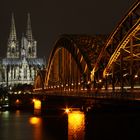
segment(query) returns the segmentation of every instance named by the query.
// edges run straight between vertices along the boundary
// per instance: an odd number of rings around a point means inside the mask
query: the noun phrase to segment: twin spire
[[[12,13],[11,25],[10,32],[9,40],[17,40],[16,31],[15,25],[14,14]]]
[[[31,21],[30,14],[28,13],[27,23],[26,34],[28,40],[32,40],[33,39],[32,34]]]
[[[14,18],[14,14],[12,12],[11,26],[10,31],[9,40],[14,41],[18,40],[17,39],[16,32],[15,22]],[[27,21],[26,34],[27,39],[30,41],[33,39],[32,33],[31,22],[30,14],[28,13],[27,17]]]

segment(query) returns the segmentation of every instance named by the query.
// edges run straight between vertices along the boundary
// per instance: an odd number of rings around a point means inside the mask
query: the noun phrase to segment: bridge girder
[[[47,86],[48,84],[50,72],[53,62],[55,58],[55,56],[61,48],[63,48],[67,50],[71,55],[75,61],[82,76],[86,75],[90,81],[90,74],[90,73],[98,56],[99,53],[102,46],[105,41],[103,41],[107,38],[103,35],[90,36],[84,35],[62,35],[56,42],[54,45],[52,52],[50,56],[48,66],[46,70],[45,85]],[[67,63],[69,63],[68,61]],[[87,76],[88,74],[89,76]]]
[[[128,42],[130,42],[131,38],[135,36],[136,36],[137,32],[139,32],[140,28],[140,1],[138,0],[130,9],[118,24],[115,29],[112,33],[108,38],[104,46],[101,51],[93,69],[91,73],[91,80],[94,81],[96,77],[96,74],[100,74],[100,78],[104,78],[109,75],[114,64],[118,59],[120,56],[121,49],[125,49],[127,46]]]
[[[47,69],[42,69],[44,70],[40,70],[37,72],[37,76],[35,77],[34,88],[35,89],[41,90],[44,89],[45,78],[46,70]]]
[[[125,63],[126,67],[130,63],[131,67],[130,66],[131,75],[133,74],[132,65],[137,62],[134,60],[136,59],[140,60],[140,52],[139,54],[140,48],[140,43],[136,43],[140,41],[140,33],[139,35],[140,29],[140,1],[138,0],[131,8],[128,13],[124,16],[110,36],[108,38],[106,42],[106,36],[102,36],[100,35],[96,36],[78,35],[64,35],[60,36],[58,40],[55,43],[51,54],[49,60],[48,65],[46,69],[45,75],[45,79],[41,80],[42,76],[39,76],[38,80],[36,80],[36,85],[39,85],[38,82],[42,81],[44,82],[43,87],[47,87],[49,80],[52,66],[55,60],[56,55],[61,49],[65,49],[72,57],[81,74],[86,74],[88,81],[94,82],[93,81],[97,79],[99,81],[105,78],[112,73],[113,73],[114,69],[114,68],[118,68],[120,67],[114,65],[118,65],[118,62],[121,68],[119,72],[123,71],[122,67],[122,63],[121,61],[125,62],[126,60],[131,62]],[[122,50],[124,51],[123,56],[122,54]],[[134,47],[137,46],[139,47]],[[139,49],[134,49],[137,48]]]

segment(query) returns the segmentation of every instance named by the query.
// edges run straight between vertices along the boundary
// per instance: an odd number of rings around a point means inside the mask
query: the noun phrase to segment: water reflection
[[[73,111],[69,113],[68,114],[68,140],[84,140],[85,134],[85,116],[83,112],[77,111]]]
[[[41,115],[41,109],[34,109],[34,115]]]
[[[33,99],[34,105],[34,115],[40,115],[41,113],[41,101],[37,99]]]
[[[37,99],[33,99],[34,105],[34,109],[41,109],[41,101]]]
[[[41,123],[41,119],[38,117],[32,117],[29,119],[29,123],[32,125],[40,125]]]
[[[3,113],[2,111],[2,115],[4,118],[8,118],[9,116],[9,111],[4,111]]]
[[[36,117],[34,116],[29,118],[29,122],[33,127],[33,134],[34,140],[41,140],[42,138],[42,119],[40,117]]]
[[[15,112],[16,116],[16,117],[20,117],[21,113],[20,110],[16,110],[16,114]]]

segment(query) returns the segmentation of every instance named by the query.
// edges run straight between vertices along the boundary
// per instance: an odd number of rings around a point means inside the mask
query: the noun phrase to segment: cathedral
[[[16,29],[15,23],[14,16],[12,13],[12,16],[10,32],[7,44],[7,49],[6,56],[3,60],[2,58],[1,67],[1,84],[5,85],[6,86],[13,86],[19,84],[28,84],[33,85],[35,77],[37,73],[37,71],[44,68],[45,63],[43,59],[44,58],[38,58],[37,55],[37,42],[34,38],[32,32],[31,23],[30,14],[28,14],[27,19],[27,24],[25,36],[23,33],[20,42],[17,38]]]

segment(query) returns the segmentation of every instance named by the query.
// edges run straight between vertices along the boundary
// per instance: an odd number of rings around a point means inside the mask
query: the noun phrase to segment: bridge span
[[[61,35],[56,41],[53,47],[53,49],[50,55],[49,61],[47,66],[44,70],[40,70],[37,75],[35,79],[34,90],[34,94],[45,94],[49,96],[70,96],[90,98],[106,98],[115,99],[140,100],[140,1],[138,0],[132,6],[126,14],[120,21],[113,31],[110,36],[102,35]]]

